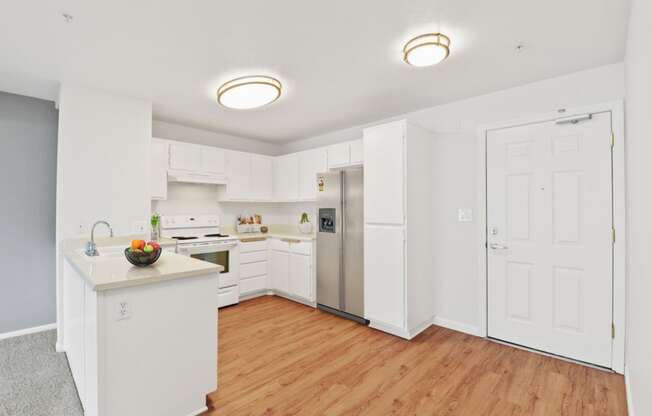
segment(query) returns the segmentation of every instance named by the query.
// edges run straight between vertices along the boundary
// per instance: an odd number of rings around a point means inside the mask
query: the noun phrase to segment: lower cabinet
[[[291,297],[313,302],[315,298],[314,293],[313,254],[313,242],[272,238],[270,241],[270,270],[272,289],[276,291],[280,294],[285,294]]]
[[[271,249],[270,262],[271,282],[273,290],[288,293],[289,291],[289,253]]]
[[[268,270],[269,266],[268,257],[268,243],[266,239],[258,239],[250,241],[241,241],[240,243],[239,292],[240,297],[244,297],[267,291],[269,286],[268,279]]]
[[[271,237],[266,239],[240,242],[240,277],[239,281],[240,297],[254,296],[272,290],[277,294],[288,298],[311,303],[315,301],[315,278],[313,264],[314,242]]]

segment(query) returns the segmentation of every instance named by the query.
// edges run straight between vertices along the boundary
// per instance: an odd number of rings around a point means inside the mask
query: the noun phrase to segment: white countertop
[[[224,227],[223,233],[224,232],[241,240],[245,239],[275,238],[305,241],[311,241],[316,239],[316,234],[313,232],[309,234],[306,234],[299,232],[296,226],[280,225],[268,225],[269,231],[268,233],[239,233],[235,231],[234,227]]]
[[[83,249],[78,247],[73,242],[64,252],[65,257],[79,274],[86,280],[93,290],[99,291],[143,285],[184,278],[215,273],[216,279],[219,272],[223,271],[224,267],[174,253],[164,251],[158,261],[152,265],[145,267],[134,266],[127,261],[123,252],[126,245],[115,246],[97,245],[101,256],[89,257],[83,253]],[[114,239],[104,239],[104,243],[115,243]]]
[[[310,241],[315,240],[316,237],[315,234],[289,233],[275,232],[270,232],[266,233],[235,233],[229,234],[236,237],[241,240],[251,239],[268,238],[275,238],[295,240],[304,241]]]

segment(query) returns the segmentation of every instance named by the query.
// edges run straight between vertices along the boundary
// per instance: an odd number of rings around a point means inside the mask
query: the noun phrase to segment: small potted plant
[[[306,234],[310,234],[312,231],[312,225],[309,220],[308,214],[305,211],[301,216],[299,225],[298,227],[300,232]]]
[[[158,241],[160,237],[160,215],[157,213],[153,213],[150,219],[151,229],[151,240],[154,241]]]

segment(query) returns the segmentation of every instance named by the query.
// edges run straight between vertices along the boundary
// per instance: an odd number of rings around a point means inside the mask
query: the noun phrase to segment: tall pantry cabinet
[[[410,339],[429,326],[433,319],[434,278],[432,274],[432,193],[432,133],[405,120],[401,120],[364,129],[363,147],[365,168],[364,183],[364,289],[365,318],[370,321],[370,326],[398,336]]]

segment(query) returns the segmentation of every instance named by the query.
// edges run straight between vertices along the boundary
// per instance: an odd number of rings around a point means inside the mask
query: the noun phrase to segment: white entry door
[[[558,124],[553,121],[488,131],[487,136],[488,308],[488,335],[493,338],[605,367],[611,367],[612,347],[612,281],[613,243],[612,202],[611,113],[603,112],[576,123]]]

